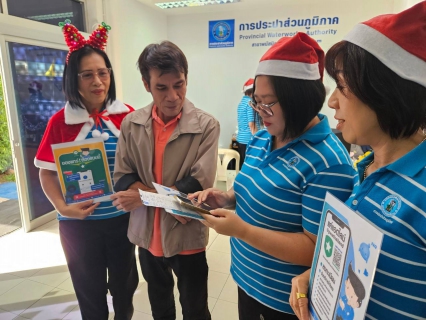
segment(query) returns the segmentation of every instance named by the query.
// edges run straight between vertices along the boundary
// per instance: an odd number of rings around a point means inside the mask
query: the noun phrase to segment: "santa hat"
[[[426,88],[426,1],[423,1],[410,8],[397,14],[389,14],[377,16],[368,21],[359,24],[343,39],[364,49],[373,55],[389,68],[401,77],[420,84]]]
[[[315,40],[304,33],[298,32],[294,37],[283,37],[270,48],[263,56],[260,61],[256,72],[256,76],[261,75],[279,76],[284,77],[308,80],[318,80],[323,78],[324,66],[324,52]]]
[[[254,81],[254,79],[252,78],[248,79],[244,84],[243,88],[243,92],[244,94],[247,90],[252,89],[253,89]]]

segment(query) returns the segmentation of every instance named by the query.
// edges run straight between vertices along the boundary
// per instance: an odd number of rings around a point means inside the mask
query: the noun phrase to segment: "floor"
[[[6,199],[0,197],[0,207],[1,205],[0,214],[0,237],[1,237],[17,229],[21,228],[22,224],[21,225],[21,221],[18,199]]]
[[[12,320],[35,319],[50,320],[63,319],[72,320],[81,319],[78,306],[63,252],[60,244],[58,232],[58,222],[54,220],[30,233],[24,233],[21,229],[0,238],[0,320]],[[237,288],[229,273],[230,259],[230,251],[229,238],[218,234],[211,228],[207,254],[207,258],[209,266],[209,307],[214,320],[229,320],[238,319],[237,300]],[[133,319],[138,320],[145,320],[152,319],[146,284],[139,271],[140,282],[134,297],[135,313]],[[177,299],[177,319],[182,319],[180,306]],[[113,319],[111,297],[108,297],[110,312],[110,319]]]

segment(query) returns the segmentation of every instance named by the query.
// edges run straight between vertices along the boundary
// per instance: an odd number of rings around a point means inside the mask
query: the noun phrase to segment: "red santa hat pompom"
[[[426,1],[423,1],[410,8],[397,14],[392,14],[380,15],[360,24],[356,25],[344,39],[366,50],[377,58],[390,69],[403,78],[420,84],[426,88]]]
[[[253,89],[254,81],[254,80],[255,79],[252,78],[248,79],[244,84],[242,93],[243,92],[244,94],[247,90],[252,89]]]
[[[304,33],[298,32],[294,37],[284,37],[274,44],[263,56],[260,61],[255,76],[262,75],[278,76],[299,79],[310,80],[322,80],[324,71],[324,52],[315,40]]]

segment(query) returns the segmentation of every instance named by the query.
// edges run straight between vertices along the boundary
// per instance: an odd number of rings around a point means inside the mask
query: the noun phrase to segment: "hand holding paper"
[[[121,191],[110,196],[111,200],[113,200],[113,205],[116,206],[117,210],[122,210],[126,212],[129,212],[141,206],[142,204],[139,193],[135,190],[130,189],[125,191]]]
[[[310,269],[300,275],[292,279],[292,287],[289,301],[292,308],[295,313],[300,320],[309,320],[308,298],[303,298],[297,297],[297,293],[301,294],[307,294],[308,292],[309,285]]]
[[[202,221],[203,224],[209,227],[214,229],[218,233],[224,235],[236,237],[240,239],[244,239],[244,234],[246,230],[249,225],[240,218],[234,211],[223,209],[216,209],[211,211],[211,215],[204,215],[205,221]]]
[[[160,185],[154,184],[155,187],[159,186],[162,188],[161,193],[163,194],[158,194],[154,193],[146,192],[139,190],[141,200],[144,205],[149,206],[164,208],[168,212],[180,216],[188,218],[200,220],[205,220],[202,216],[195,211],[182,207],[174,198],[173,194],[183,194],[178,191],[174,190],[172,193],[171,189],[167,188],[170,190],[166,192],[163,188],[166,188],[166,187]]]

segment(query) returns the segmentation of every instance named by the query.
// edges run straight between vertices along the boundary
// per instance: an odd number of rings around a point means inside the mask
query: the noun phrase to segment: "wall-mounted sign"
[[[209,21],[209,48],[223,48],[234,47],[235,23],[234,18],[229,20],[221,20]]]
[[[311,18],[298,18],[296,19],[288,18],[284,20],[281,19],[261,20],[250,22],[239,23],[237,26],[237,40],[242,41],[249,42],[252,47],[268,47],[272,45],[282,37],[292,37],[298,32],[304,32],[320,43],[324,42],[330,37],[335,37],[340,27],[340,19],[338,16],[330,17],[314,16]],[[340,39],[336,37],[336,40],[330,42],[334,43]]]

